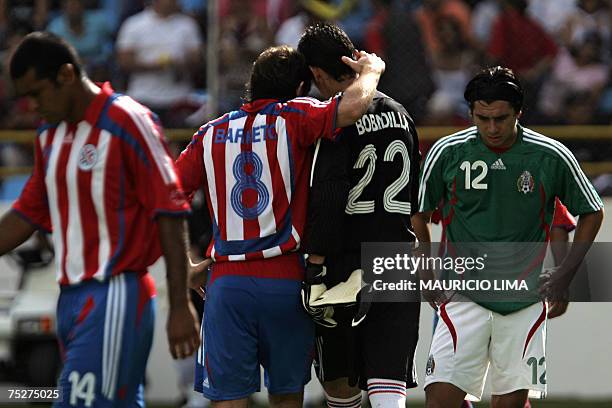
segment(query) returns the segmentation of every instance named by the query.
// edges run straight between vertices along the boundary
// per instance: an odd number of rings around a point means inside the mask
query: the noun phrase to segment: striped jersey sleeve
[[[203,145],[203,141],[210,126],[207,124],[200,127],[198,131],[193,136],[191,141],[179,156],[176,162],[177,169],[180,179],[181,185],[187,196],[192,197],[197,190],[204,186],[205,179],[204,174]]]
[[[140,202],[151,218],[161,215],[183,214],[189,211],[189,206],[183,193],[174,162],[171,158],[161,126],[150,111],[129,97],[122,96],[118,98],[117,104],[122,107],[125,115],[123,122],[125,130],[130,133],[141,147],[140,151],[132,148],[128,143],[123,143],[123,152],[126,157],[127,170],[130,174]]]
[[[557,188],[557,196],[572,214],[577,215],[595,212],[603,209],[603,203],[600,197],[583,171],[575,157],[568,148],[559,142],[524,127],[524,141],[538,146],[548,151],[556,157],[557,169],[551,169],[557,176],[558,183]]]
[[[319,101],[313,98],[307,97],[294,98],[286,103],[282,108],[284,112],[281,116],[287,118],[291,115],[292,120],[287,121],[287,128],[288,136],[292,139],[296,139],[301,146],[306,147],[312,145],[320,138],[334,139],[337,136],[336,119],[340,96],[338,95],[326,101]]]
[[[52,228],[44,176],[45,161],[43,152],[45,148],[49,129],[40,129],[37,137],[35,141],[35,161],[33,171],[24,188],[20,196],[12,206],[13,210],[28,222],[37,228],[50,232]]]

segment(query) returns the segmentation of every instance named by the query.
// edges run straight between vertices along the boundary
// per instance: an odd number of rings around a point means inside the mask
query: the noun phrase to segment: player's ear
[[[77,78],[77,76],[73,65],[69,63],[65,63],[60,66],[56,79],[60,85],[68,84],[72,84]]]
[[[300,84],[298,87],[296,92],[297,96],[307,96],[310,92],[310,88],[312,88],[312,81],[313,80],[309,79],[308,80],[300,82]]]
[[[323,76],[323,71],[322,69],[317,67],[309,66],[309,68],[312,74],[314,82],[318,84],[321,80]]]

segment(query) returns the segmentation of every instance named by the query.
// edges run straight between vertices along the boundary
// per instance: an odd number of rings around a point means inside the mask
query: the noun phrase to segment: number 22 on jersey
[[[387,212],[411,215],[411,206],[410,202],[405,202],[394,199],[400,192],[408,184],[410,176],[410,156],[406,146],[402,141],[396,140],[389,144],[385,150],[383,158],[385,162],[392,162],[397,154],[401,155],[403,166],[399,177],[386,188],[383,195],[383,200],[384,208]],[[375,204],[374,200],[365,200],[359,201],[358,199],[367,185],[371,182],[375,172],[377,156],[374,144],[368,144],[361,151],[353,168],[357,169],[362,168],[367,165],[366,172],[359,181],[349,192],[347,204],[345,211],[348,214],[364,214],[373,213],[375,209]]]

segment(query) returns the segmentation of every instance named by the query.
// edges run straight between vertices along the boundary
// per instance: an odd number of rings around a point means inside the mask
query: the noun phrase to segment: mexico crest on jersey
[[[98,157],[97,149],[94,145],[90,144],[85,144],[81,149],[79,154],[78,163],[79,168],[84,171],[88,171],[92,169],[95,165],[97,161]]]
[[[533,192],[535,183],[533,177],[529,171],[523,171],[517,181],[517,188],[519,192],[525,194]]]
[[[430,355],[427,361],[426,368],[426,376],[430,376],[434,373],[435,367],[435,361],[433,355]]]

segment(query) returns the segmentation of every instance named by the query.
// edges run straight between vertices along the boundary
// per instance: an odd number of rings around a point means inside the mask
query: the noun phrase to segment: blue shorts
[[[57,317],[58,321],[58,337],[64,363],[59,382],[62,391],[63,401],[53,405],[57,407],[144,407],[143,384],[146,364],[152,344],[155,314],[154,287],[149,275],[139,276],[134,273],[125,273],[112,277],[108,282],[88,281],[73,287],[62,288],[58,303]]]
[[[195,389],[209,399],[214,401],[242,399],[260,390],[260,364],[265,370],[265,384],[271,394],[285,394],[301,392],[310,379],[311,365],[314,353],[314,324],[301,307],[300,288],[302,283],[296,280],[274,279],[226,275],[217,278],[208,287],[202,327],[203,342],[198,353],[196,366]]]

